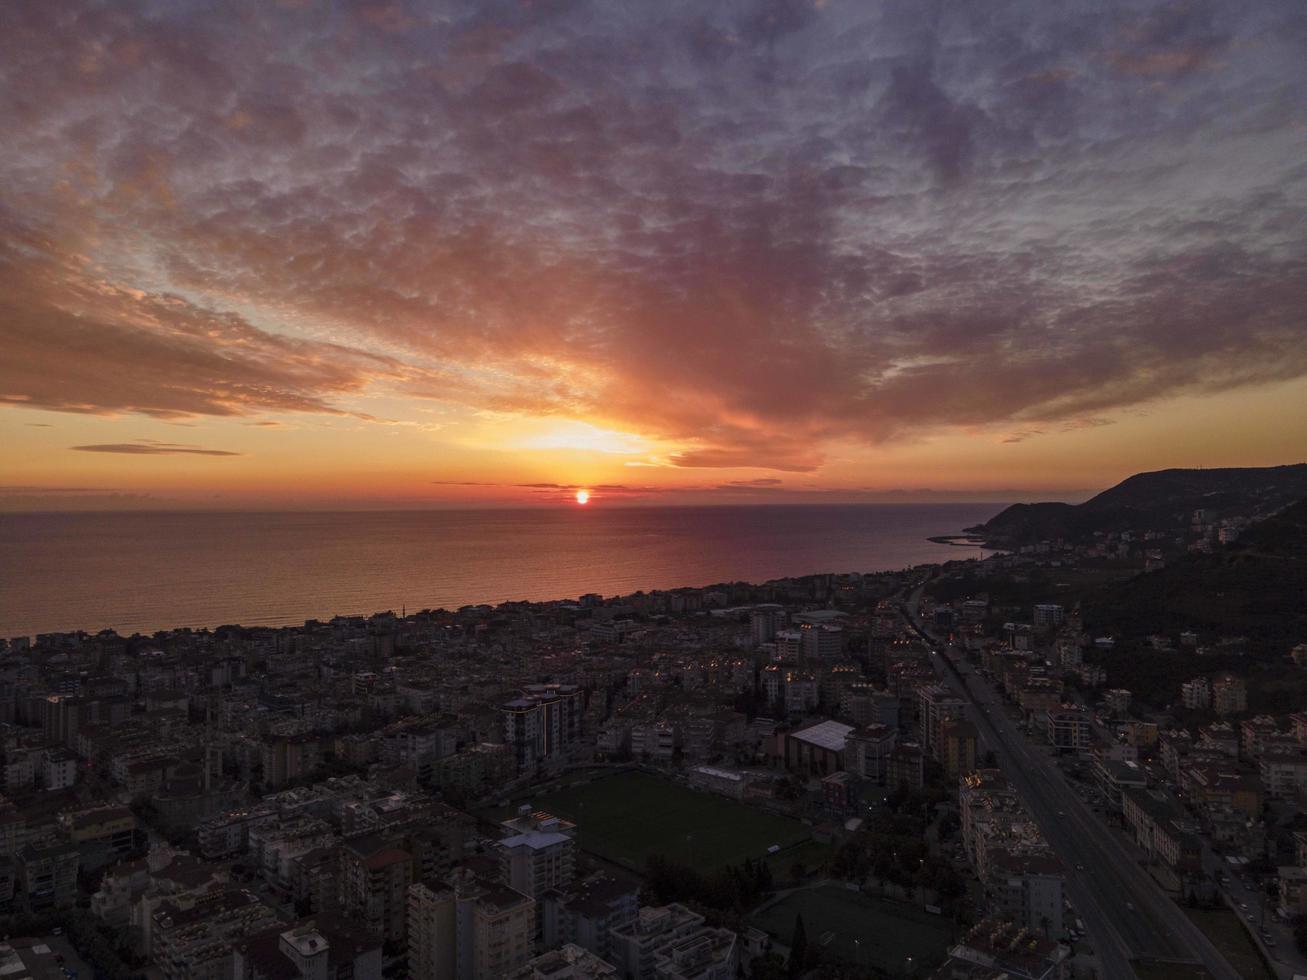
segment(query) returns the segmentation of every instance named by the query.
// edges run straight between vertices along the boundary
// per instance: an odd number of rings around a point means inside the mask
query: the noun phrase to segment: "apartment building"
[[[999,851],[992,856],[985,885],[996,913],[1006,920],[1023,927],[1035,935],[1051,939],[1060,939],[1064,933],[1064,867],[1051,851],[1032,853],[1018,853]]]
[[[631,980],[733,980],[739,965],[738,937],[729,930],[708,928],[703,917],[677,902],[661,907],[643,907],[633,921],[612,931],[612,963]]]
[[[511,747],[513,762],[519,771],[559,757],[581,738],[584,704],[583,691],[575,685],[543,684],[524,687],[519,697],[502,705],[500,709],[504,726],[504,743]]]
[[[532,812],[528,811],[500,824],[505,836],[496,844],[501,880],[537,903],[537,913],[542,915],[541,903],[546,892],[552,889],[566,889],[574,880],[576,855],[575,824],[542,811]]]
[[[347,841],[340,847],[340,901],[343,910],[358,920],[372,935],[394,942],[404,940],[407,926],[407,892],[414,879],[415,862],[413,854],[397,844],[393,838],[379,834],[367,834]]]
[[[637,917],[639,910],[639,885],[635,882],[604,874],[597,874],[563,889],[552,889],[544,893],[542,904],[542,941],[547,948],[574,943],[606,960],[611,958],[611,930],[628,925]]]
[[[918,693],[918,715],[922,749],[932,758],[939,759],[943,730],[946,723],[965,720],[966,702],[941,684],[922,686]]]
[[[943,726],[938,747],[938,759],[946,775],[951,781],[977,768],[977,731],[969,721],[950,721]]]
[[[185,908],[166,901],[153,913],[150,954],[163,980],[231,980],[235,965],[234,946],[245,937],[278,925],[275,914],[249,891],[228,889],[204,896]]]
[[[1241,713],[1247,710],[1247,697],[1246,684],[1241,677],[1229,673],[1218,676],[1212,683],[1212,709],[1219,716],[1227,716]]]
[[[44,843],[38,845],[28,844],[19,850],[17,858],[18,881],[26,898],[28,910],[33,912],[73,908],[77,897],[77,877],[80,865],[78,847],[71,843]]]
[[[557,949],[550,950],[535,957],[517,971],[509,975],[507,980],[597,980],[618,976],[617,968],[592,952],[573,944],[566,944]]]
[[[536,920],[535,904],[529,897],[502,883],[482,878],[464,868],[456,870],[449,881],[435,880],[416,883],[408,889],[408,952],[409,980],[498,980],[521,968],[529,961]]]
[[[1181,701],[1186,710],[1207,710],[1211,705],[1212,693],[1210,684],[1206,677],[1197,677],[1181,684]]]
[[[1081,754],[1089,751],[1093,745],[1093,734],[1088,712],[1081,707],[1060,707],[1046,711],[1046,735],[1049,745],[1059,752]]]
[[[871,723],[850,732],[845,738],[845,767],[855,776],[881,784],[886,783],[889,757],[897,743],[898,729],[883,724]]]

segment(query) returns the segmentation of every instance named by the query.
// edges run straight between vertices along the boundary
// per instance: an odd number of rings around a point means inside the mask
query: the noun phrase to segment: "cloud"
[[[1037,429],[1024,429],[1008,433],[1004,435],[1000,438],[999,442],[1003,444],[1016,444],[1044,434],[1043,430]]]
[[[1091,416],[1066,420],[1061,427],[1063,431],[1075,431],[1099,428],[1115,424],[1115,420],[1101,417],[1095,417]]]
[[[741,0],[711,6],[622,2],[449,3],[433,14],[406,3],[352,4],[329,16],[309,5],[238,4],[238,14],[193,4],[73,3],[0,5],[0,123],[7,135],[0,220],[0,399],[14,407],[166,418],[302,413],[369,415],[362,399],[431,400],[489,412],[560,416],[663,441],[673,467],[816,472],[840,445],[895,442],[946,429],[1048,433],[1164,399],[1307,375],[1307,243],[1298,229],[1307,194],[1300,135],[1307,14],[1301,4],[1200,0],[1140,7],[1125,2],[986,5],[835,4]]]
[[[69,447],[75,451],[133,455],[196,455],[220,457],[230,457],[243,455],[237,452],[209,449],[191,445],[166,443],[149,441],[142,442],[87,445]]]
[[[1175,0],[1159,4],[1127,20],[1119,34],[1116,46],[1107,54],[1115,69],[1125,74],[1154,79],[1175,78],[1211,67],[1213,61],[1231,43],[1231,36],[1217,25],[1217,12],[1214,0]]]

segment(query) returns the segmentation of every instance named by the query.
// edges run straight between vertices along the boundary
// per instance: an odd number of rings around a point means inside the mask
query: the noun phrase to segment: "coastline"
[[[961,535],[1000,508],[990,505],[878,505],[793,507],[565,509],[539,512],[314,514],[39,515],[3,523],[0,536],[13,563],[24,570],[0,619],[0,636],[110,629],[126,634],[233,624],[274,627],[389,609],[459,608],[464,605],[551,601],[588,594],[619,595],[847,572],[869,573],[953,560],[977,554],[928,539],[937,535]]]
[[[953,534],[929,536],[925,539],[933,543],[958,547],[977,548],[984,548],[988,550],[999,550],[988,544],[983,536],[969,533]]]

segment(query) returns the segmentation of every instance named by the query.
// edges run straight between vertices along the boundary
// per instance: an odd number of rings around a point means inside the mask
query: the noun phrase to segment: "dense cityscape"
[[[1307,980],[1307,0],[0,0],[0,980]]]
[[[1266,516],[1266,496],[1247,495],[1152,526],[1016,544],[988,556],[885,573],[839,574],[618,596],[339,617],[293,627],[163,631],[150,636],[76,632],[11,638],[3,645],[3,841],[0,898],[6,916],[5,973],[189,980],[590,978],[915,977],[939,980],[1290,976],[1307,968],[1293,929],[1307,908],[1307,824],[1297,806],[1307,788],[1307,644],[1262,631],[1171,630],[1167,603],[1104,633],[1103,589],[1144,590],[1151,580],[1217,559],[1246,567],[1271,542],[1302,543],[1302,504]],[[1003,514],[974,535],[1005,527]]]

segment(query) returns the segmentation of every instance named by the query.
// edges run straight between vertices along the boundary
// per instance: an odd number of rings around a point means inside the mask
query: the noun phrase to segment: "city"
[[[1194,511],[1177,528],[1142,528],[1015,546],[976,558],[883,573],[818,575],[770,582],[313,621],[302,626],[12,637],[3,645],[3,905],[15,971],[172,979],[407,976],[420,980],[558,977],[704,978],[810,976],[957,978],[1291,977],[1307,969],[1297,924],[1307,909],[1307,828],[1297,804],[1307,789],[1307,712],[1278,710],[1307,685],[1307,642],[1283,649],[1268,667],[1261,637],[1197,632],[1094,635],[1086,630],[1100,591],[1229,555],[1246,557],[1267,538],[1299,548],[1307,531],[1302,504],[1265,516],[1266,500],[1246,498],[1229,513]],[[1172,687],[1119,687],[1137,661],[1182,656],[1193,676]]]
[[[1307,980],[1307,0],[1,0],[0,52],[0,980]]]

